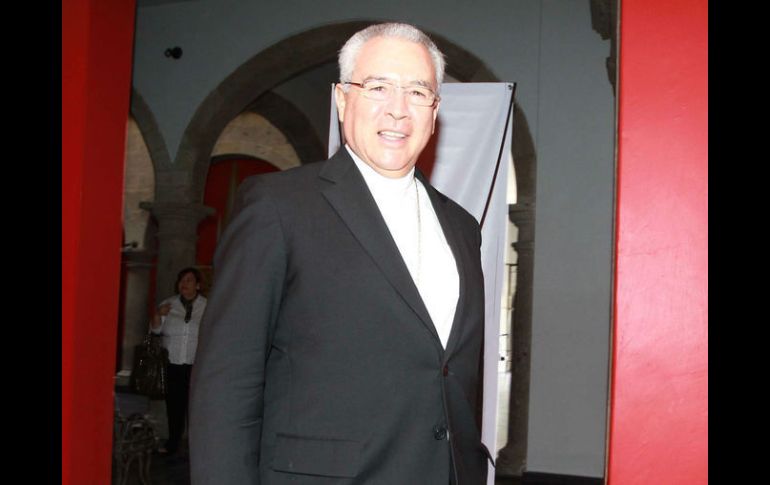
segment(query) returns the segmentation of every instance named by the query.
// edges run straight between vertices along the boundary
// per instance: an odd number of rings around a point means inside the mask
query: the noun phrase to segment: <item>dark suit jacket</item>
[[[460,278],[460,295],[446,351],[370,192],[344,147],[330,160],[283,172],[250,178],[243,183],[233,217],[216,251],[214,284],[203,321],[192,381],[190,417],[191,474],[193,485],[310,484],[445,485],[484,485],[488,453],[481,443],[475,419],[484,319],[484,294],[480,256],[481,230],[473,217],[422,179],[455,258]]]

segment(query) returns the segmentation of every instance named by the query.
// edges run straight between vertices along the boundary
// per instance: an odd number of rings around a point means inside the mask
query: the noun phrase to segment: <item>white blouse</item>
[[[150,330],[155,334],[162,334],[163,346],[169,350],[169,362],[173,364],[193,364],[195,359],[200,323],[207,304],[207,299],[201,295],[197,296],[193,302],[193,308],[190,321],[185,323],[184,319],[186,314],[184,306],[180,301],[179,294],[164,300],[159,306],[170,303],[171,309],[167,315],[161,317],[161,324],[158,328]]]

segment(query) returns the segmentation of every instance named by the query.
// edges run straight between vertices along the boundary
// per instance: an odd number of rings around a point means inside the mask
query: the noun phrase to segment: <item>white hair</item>
[[[354,34],[344,45],[339,53],[338,59],[341,83],[352,81],[352,75],[358,55],[366,42],[377,37],[385,37],[396,38],[420,44],[426,47],[433,62],[438,89],[443,81],[445,66],[444,56],[432,40],[424,33],[412,25],[401,23],[383,23],[372,25]]]

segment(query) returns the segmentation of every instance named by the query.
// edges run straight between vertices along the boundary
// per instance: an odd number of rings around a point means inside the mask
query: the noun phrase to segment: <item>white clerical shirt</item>
[[[357,156],[349,147],[345,145],[364,179],[381,213],[406,265],[433,322],[442,344],[446,349],[459,295],[459,277],[455,260],[426,191],[425,187],[414,175],[414,168],[404,177],[395,179],[382,176]]]

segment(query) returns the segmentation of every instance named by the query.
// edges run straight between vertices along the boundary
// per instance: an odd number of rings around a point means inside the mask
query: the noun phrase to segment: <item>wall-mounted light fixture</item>
[[[122,245],[121,250],[121,252],[129,252],[129,251],[137,248],[138,247],[138,243],[136,241],[132,241],[130,242]]]
[[[165,55],[166,57],[170,57],[174,59],[178,59],[182,57],[183,52],[181,47],[176,46],[172,48],[167,48],[165,51]]]

